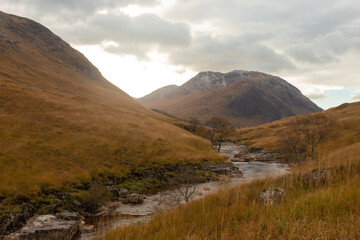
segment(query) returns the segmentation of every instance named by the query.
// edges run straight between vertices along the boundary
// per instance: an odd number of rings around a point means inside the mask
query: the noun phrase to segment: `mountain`
[[[170,86],[159,89],[154,92],[139,99],[137,101],[147,107],[164,111],[180,118],[187,119],[191,117],[195,117],[202,121],[207,121],[213,116],[219,115],[228,118],[232,124],[241,127],[252,126],[299,114],[304,114],[318,112],[322,110],[301,93],[298,89],[281,78],[260,72],[236,70],[228,73],[212,72],[201,72],[197,75],[181,86]]]
[[[123,177],[135,169],[139,171],[147,167],[159,167],[169,164],[182,164],[220,161],[222,157],[212,150],[211,143],[175,126],[165,118],[146,109],[125,93],[106,80],[97,69],[81,54],[45,27],[31,20],[0,12],[0,175],[0,203],[4,197],[27,193],[37,193],[45,186],[51,185],[60,186],[64,183],[89,181],[97,176],[112,176]]]

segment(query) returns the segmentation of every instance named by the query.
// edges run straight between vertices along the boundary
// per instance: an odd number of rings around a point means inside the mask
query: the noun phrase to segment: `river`
[[[176,190],[169,190],[161,191],[155,194],[147,196],[144,200],[143,204],[137,205],[127,205],[119,203],[117,207],[113,210],[111,216],[88,219],[87,220],[80,237],[81,240],[90,239],[94,238],[97,234],[101,235],[110,230],[117,227],[123,227],[132,224],[139,224],[150,220],[152,215],[162,210],[170,209],[178,206],[178,196],[178,191]],[[215,193],[221,189],[232,187],[240,184],[252,181],[256,179],[263,179],[269,177],[274,177],[283,175],[289,172],[289,168],[287,164],[271,162],[235,162],[234,165],[243,173],[243,177],[228,178],[221,181],[213,181],[196,185],[196,194],[192,200],[200,199],[209,194]],[[232,157],[240,151],[243,146],[239,146],[232,143],[224,143],[221,149],[221,153],[225,154]]]

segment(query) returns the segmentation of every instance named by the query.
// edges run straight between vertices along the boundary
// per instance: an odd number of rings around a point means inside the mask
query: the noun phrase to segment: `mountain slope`
[[[179,87],[164,88],[165,92],[160,89],[142,98],[138,99],[139,102],[148,107],[162,110],[181,118],[187,119],[191,117],[195,117],[203,121],[209,120],[212,116],[219,115],[226,117],[235,125],[240,127],[256,125],[295,115],[321,111],[322,110],[304,96],[299,90],[281,78],[258,72],[246,71],[233,71],[228,73],[208,72],[202,72]]]
[[[0,183],[0,198],[21,193],[37,193],[44,184],[60,185],[65,182],[81,181],[97,174],[123,176],[139,166],[161,166],[165,164],[186,163],[200,163],[204,160],[215,161],[223,159],[213,151],[210,143],[192,135],[168,122],[164,118],[145,109],[125,93],[104,79],[100,73],[84,56],[43,26],[31,20],[0,12]]]

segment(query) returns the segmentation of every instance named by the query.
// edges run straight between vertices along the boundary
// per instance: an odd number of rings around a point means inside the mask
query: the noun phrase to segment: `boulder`
[[[129,191],[125,188],[120,188],[119,191],[119,197],[122,198],[126,198],[126,197],[129,193]]]
[[[42,215],[36,216],[28,220],[27,224],[18,231],[8,236],[6,239],[16,239],[31,240],[35,239],[39,240],[52,239],[65,239],[69,240],[74,239],[78,236],[81,223],[80,216],[76,213],[65,212],[58,215],[58,217],[53,215]],[[69,218],[71,220],[65,220]]]
[[[140,194],[130,194],[128,195],[127,195],[125,199],[124,198],[123,203],[128,204],[139,204],[143,203],[144,199],[144,195]]]
[[[275,188],[273,189],[264,189],[263,191],[259,192],[259,201],[265,205],[270,205],[268,206],[275,205],[276,205],[280,203],[282,199],[284,194],[284,190],[280,188]]]
[[[106,186],[107,190],[110,191],[115,198],[125,198],[128,194],[128,190],[124,188],[121,188],[115,185],[109,185],[111,186]]]
[[[231,174],[231,166],[223,164],[219,164],[221,165],[208,165],[206,168],[207,170],[215,173],[219,175],[226,175],[230,176]]]

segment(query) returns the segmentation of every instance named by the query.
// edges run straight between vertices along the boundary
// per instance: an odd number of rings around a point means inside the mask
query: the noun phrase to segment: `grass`
[[[325,143],[320,146],[319,145],[320,151],[331,151],[356,143],[360,141],[360,102],[349,104],[344,104],[339,106],[317,114],[324,114],[334,119],[336,123],[329,135]],[[247,142],[250,146],[263,148],[273,150],[277,150],[280,148],[279,144],[279,140],[290,133],[290,127],[294,122],[294,117],[288,118],[265,124],[256,127],[240,129],[237,132],[235,139],[241,139]]]
[[[183,205],[176,209],[159,213],[149,223],[138,226],[131,226],[110,231],[106,236],[106,240],[122,239],[219,239],[360,239],[360,233],[360,170],[360,103],[354,103],[345,105],[317,114],[328,114],[337,121],[336,125],[325,142],[320,145],[318,151],[318,161],[309,160],[300,165],[294,166],[291,174],[276,179],[272,178],[242,185],[232,189],[226,189],[203,199]],[[278,148],[278,139],[282,136],[288,134],[293,118],[289,118],[256,127],[238,130],[232,140],[244,140],[252,147],[261,147],[273,150]],[[263,190],[277,187],[284,188],[285,195],[279,205],[271,206],[266,206],[259,202],[259,192]],[[312,172],[317,169],[326,169],[326,181],[313,181]]]
[[[69,182],[79,183],[85,180],[90,181],[94,175],[115,175],[120,178],[125,176],[133,169],[145,164],[150,167],[161,167],[168,164],[203,164],[207,162],[221,162],[225,159],[212,150],[211,143],[199,137],[194,136],[173,124],[164,117],[144,108],[130,97],[103,78],[98,70],[82,55],[45,28],[32,21],[8,15],[0,12],[0,30],[6,34],[10,40],[15,40],[19,43],[15,46],[0,40],[0,48],[5,51],[0,56],[0,189],[0,199],[11,197],[21,194],[36,195],[41,191],[42,185],[49,184],[57,187],[66,186]]]
[[[116,239],[221,239],[359,239],[360,235],[360,184],[360,142],[337,150],[329,154],[325,154],[319,162],[310,162],[305,165],[294,170],[292,174],[276,179],[269,179],[239,186],[229,190],[225,190],[200,200],[183,205],[176,209],[158,214],[151,222],[138,226],[131,226],[114,230],[108,233],[105,238],[109,240]],[[286,191],[282,201],[279,205],[271,206],[265,206],[258,201],[258,192],[262,190],[281,186]],[[325,167],[328,171],[325,183],[311,181],[311,170]]]

